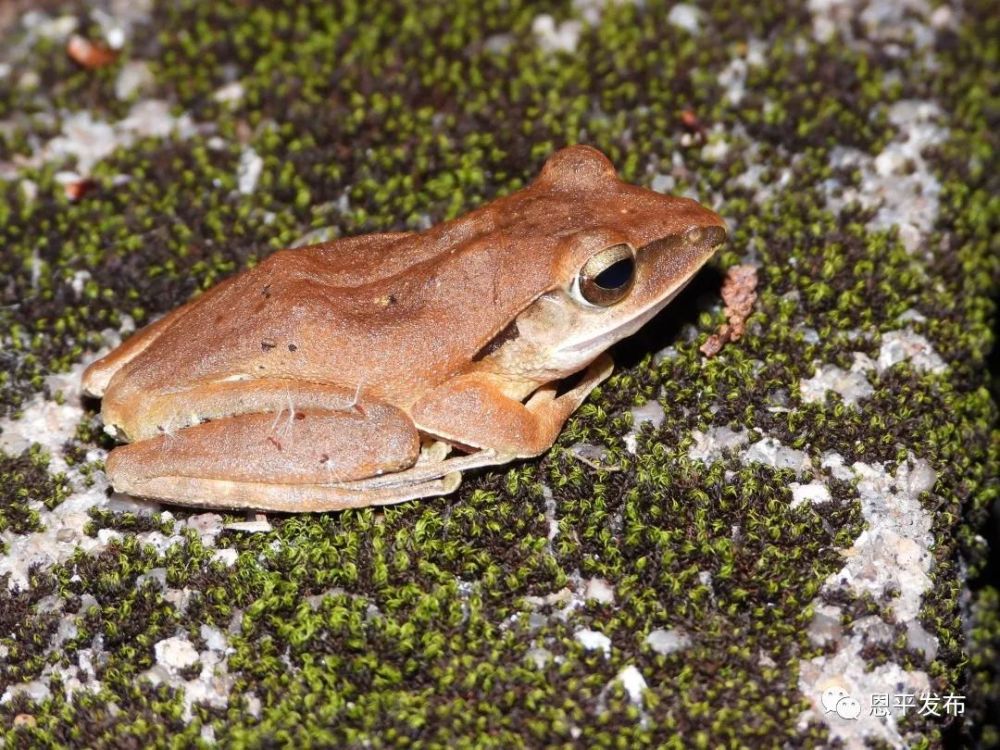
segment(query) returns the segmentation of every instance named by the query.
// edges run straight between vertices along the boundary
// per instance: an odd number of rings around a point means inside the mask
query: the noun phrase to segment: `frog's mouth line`
[[[571,342],[558,350],[565,354],[593,358],[618,341],[632,335],[662,310],[691,282],[701,268],[726,240],[726,231],[720,227],[708,227],[700,230],[700,238],[694,242],[684,242],[673,236],[655,241],[641,248],[637,254],[666,252],[676,256],[678,265],[682,268],[682,280],[638,315],[613,328],[581,341]]]
[[[559,349],[564,352],[577,354],[593,352],[595,356],[620,340],[632,335],[650,320],[672,301],[693,279],[692,275],[666,294],[663,298],[655,302],[640,314],[630,319],[620,326],[609,330],[587,339],[570,344]]]

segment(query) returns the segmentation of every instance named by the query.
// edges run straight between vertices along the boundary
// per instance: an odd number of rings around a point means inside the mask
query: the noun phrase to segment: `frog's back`
[[[363,236],[305,248],[278,251],[256,266],[228,279],[133,335],[121,347],[90,367],[84,384],[103,381],[106,387],[92,386],[86,390],[96,395],[122,396],[126,393],[174,391],[196,384],[236,377],[300,377],[312,355],[305,339],[316,326],[326,327],[325,337],[344,341],[350,334],[350,317],[338,313],[350,295],[350,289],[331,284],[324,265],[339,245],[357,261],[377,265],[377,257],[407,234],[401,233]]]
[[[140,394],[180,389],[226,379],[269,377],[368,387],[399,404],[431,381],[442,379],[466,362],[543,290],[549,275],[543,247],[538,246],[538,263],[528,263],[516,238],[508,243],[497,218],[514,220],[508,206],[513,196],[423,232],[367,235],[274,253],[257,266],[229,279],[171,314],[169,324],[136,357],[122,364],[109,386]]]
[[[642,193],[660,203],[667,198],[620,183],[607,159],[588,148],[566,149],[550,159],[538,180],[530,186],[461,217],[415,234],[367,235],[273,254],[259,265],[217,286],[163,320],[154,334],[132,348],[133,355],[118,358],[108,389],[135,395],[180,390],[212,382],[267,377],[363,388],[399,405],[462,368],[529,304],[560,280],[554,270],[567,239],[594,226],[641,226],[633,214],[621,213]]]

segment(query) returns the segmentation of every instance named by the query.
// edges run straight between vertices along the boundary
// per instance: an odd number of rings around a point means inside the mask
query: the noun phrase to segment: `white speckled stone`
[[[531,648],[526,653],[526,657],[539,669],[543,669],[553,657],[552,653],[548,649],[542,648]]]
[[[937,474],[929,462],[920,458],[901,463],[891,475],[882,465],[857,462],[849,468],[856,482],[866,527],[845,554],[844,567],[826,580],[824,590],[843,590],[854,596],[869,594],[878,602],[886,591],[899,592],[888,601],[895,622],[907,623],[907,646],[922,652],[929,662],[935,659],[938,647],[937,639],[923,628],[918,619],[922,598],[931,585],[929,574],[932,562],[931,514],[923,508],[918,496],[933,489]],[[800,664],[799,690],[813,705],[800,716],[799,727],[817,719],[826,723],[833,737],[841,739],[846,746],[862,748],[869,739],[880,739],[893,746],[904,746],[897,728],[863,712],[856,722],[829,719],[820,701],[824,690],[834,684],[865,706],[870,706],[872,694],[909,692],[917,695],[930,689],[929,675],[920,670],[908,670],[892,661],[873,667],[860,654],[868,643],[893,641],[895,634],[893,627],[876,615],[855,620],[846,634],[840,624],[842,610],[817,598],[814,602],[815,614],[809,629],[810,640],[826,649],[825,653]],[[824,457],[824,466],[837,464],[832,454]]]
[[[799,384],[801,398],[805,403],[823,402],[828,391],[833,391],[839,394],[846,404],[855,405],[863,399],[869,398],[874,392],[874,388],[868,381],[867,372],[875,366],[867,356],[861,353],[856,353],[855,362],[849,371],[830,364],[817,364],[815,374],[810,378],[801,380]]]
[[[790,484],[793,498],[791,505],[793,508],[807,502],[814,504],[819,504],[831,501],[831,495],[829,490],[823,483],[817,483],[801,484],[794,482]]]
[[[948,130],[936,124],[942,114],[937,103],[915,100],[903,100],[889,107],[889,119],[898,129],[898,135],[875,157],[853,148],[837,146],[831,150],[830,163],[836,169],[847,168],[861,173],[861,186],[845,186],[833,178],[822,185],[827,194],[828,207],[836,214],[854,201],[876,213],[867,226],[874,230],[898,229],[900,239],[908,251],[917,252],[933,227],[939,210],[940,183],[924,156],[925,152],[942,142],[948,137]]]
[[[148,63],[142,60],[133,60],[124,63],[115,82],[115,96],[122,100],[126,100],[136,93],[149,89],[154,83],[154,78]]]
[[[636,428],[645,422],[651,423],[654,427],[658,427],[663,423],[665,416],[663,408],[658,401],[651,399],[642,405],[631,409],[633,424]]]
[[[645,643],[657,653],[662,655],[666,655],[683,649],[690,645],[690,638],[682,631],[678,629],[657,629],[652,631],[646,636]]]
[[[238,81],[234,81],[223,86],[213,92],[212,97],[215,101],[228,104],[235,104],[241,101],[244,95],[244,87],[242,83]]]
[[[40,680],[34,680],[29,682],[16,684],[8,687],[0,697],[0,705],[7,703],[17,694],[23,694],[35,702],[41,702],[51,697],[51,693],[47,685]]]
[[[668,14],[667,19],[669,23],[688,32],[693,35],[697,35],[700,31],[701,22],[703,15],[703,11],[699,8],[693,5],[685,3],[679,3],[672,6]]]
[[[214,551],[213,554],[212,559],[220,562],[229,567],[233,567],[238,559],[238,551],[233,548],[222,548]]]
[[[610,656],[611,648],[611,639],[600,632],[588,629],[583,629],[574,633],[574,637],[586,650],[599,650],[603,651],[605,656]]]
[[[695,442],[688,452],[689,457],[694,460],[709,462],[721,459],[724,451],[739,448],[748,442],[749,436],[745,430],[735,431],[724,425],[723,427],[713,427],[704,433],[698,430],[691,432]]]
[[[192,644],[185,637],[172,637],[157,642],[154,646],[154,651],[157,663],[170,671],[176,672],[191,666],[199,661],[199,654]]]
[[[821,466],[829,470],[834,478],[844,481],[850,481],[854,479],[854,474],[846,464],[842,456],[836,452],[830,452],[823,455],[821,461]]]
[[[187,526],[195,530],[202,538],[203,543],[210,545],[214,545],[214,538],[223,531],[222,515],[214,513],[202,513],[191,516],[187,521]]]
[[[547,53],[564,52],[575,52],[583,27],[582,22],[574,20],[563,21],[557,26],[553,17],[548,14],[540,14],[533,19],[532,26],[532,31],[541,50]]]
[[[614,587],[603,578],[595,577],[587,581],[584,597],[589,600],[595,600],[603,604],[613,604],[615,597],[615,592]]]
[[[628,694],[631,702],[636,705],[641,705],[643,694],[648,686],[646,681],[638,668],[633,665],[629,665],[622,669],[618,674],[616,678],[620,681]]]
[[[773,438],[763,438],[749,446],[743,455],[744,462],[749,463],[755,462],[764,464],[777,469],[789,469],[799,472],[808,470],[811,466],[811,462],[806,452],[784,446],[777,440]]]
[[[238,189],[241,194],[248,195],[254,193],[258,181],[263,169],[263,159],[251,148],[246,148],[242,153],[239,162],[237,170]]]
[[[945,363],[935,351],[929,341],[923,336],[914,332],[910,328],[900,331],[892,331],[883,335],[877,363],[880,372],[884,371],[898,363],[909,360],[914,369],[924,372],[943,373],[947,368]]]

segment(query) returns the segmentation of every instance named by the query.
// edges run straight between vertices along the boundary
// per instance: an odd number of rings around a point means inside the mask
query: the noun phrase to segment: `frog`
[[[529,185],[422,231],[365,234],[275,252],[256,265],[226,279],[128,337],[82,373],[82,391],[101,400],[104,429],[122,442],[107,455],[104,469],[115,491],[180,505],[279,512],[315,512],[391,504],[455,492],[465,471],[537,457],[553,446],[567,420],[614,368],[608,349],[646,324],[685,287],[728,237],[720,215],[690,198],[666,195],[622,180],[606,155],[591,146],[573,145],[552,153]]]

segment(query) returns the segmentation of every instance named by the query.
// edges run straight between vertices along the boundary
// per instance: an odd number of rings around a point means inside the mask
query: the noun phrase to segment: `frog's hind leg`
[[[451,492],[458,486],[458,474],[386,486],[362,484],[366,479],[403,472],[416,463],[420,449],[420,437],[406,414],[395,407],[380,403],[366,403],[353,410],[302,408],[276,420],[274,412],[253,413],[222,418],[116,448],[106,460],[106,471],[117,491],[188,505],[293,512],[333,510],[390,503]]]

